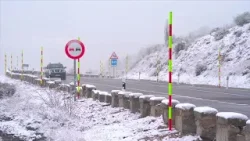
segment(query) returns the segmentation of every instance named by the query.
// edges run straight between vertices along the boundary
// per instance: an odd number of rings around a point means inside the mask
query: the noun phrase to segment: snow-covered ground
[[[232,87],[250,88],[250,24],[247,24],[242,27],[236,26],[229,29],[229,33],[224,36],[221,40],[215,41],[213,35],[207,35],[197,39],[189,46],[185,50],[181,50],[177,55],[174,51],[173,54],[173,81],[178,83],[178,72],[180,75],[179,82],[183,83],[192,84],[199,84],[218,85],[219,81],[218,76],[218,56],[219,46],[221,49],[222,60],[221,67],[221,85],[226,87],[227,83],[226,78],[230,74],[229,81],[229,86]],[[159,80],[164,81],[168,81],[168,49],[163,44],[160,50],[153,51],[141,59],[128,73],[127,77],[131,79],[139,79],[139,72],[141,73],[140,78],[150,80],[156,80],[157,69],[156,64],[158,55],[161,67],[159,75]],[[208,68],[203,72],[200,75],[196,76],[195,71],[197,64],[202,64]],[[175,45],[172,46],[175,48]]]
[[[161,117],[156,118],[154,117],[139,118],[139,114],[133,114],[122,108],[112,108],[108,105],[91,99],[82,99],[75,102],[71,100],[66,100],[68,95],[57,91],[50,91],[49,89],[45,89],[22,82],[16,80],[12,80],[4,76],[0,76],[0,82],[15,84],[16,88],[16,93],[11,97],[0,99],[0,131],[17,136],[22,139],[27,141],[37,139],[43,140],[64,141],[131,141],[151,139],[156,140],[160,138],[164,141],[191,141],[200,138],[196,136],[180,136],[176,130],[170,131],[168,129],[164,124]]]

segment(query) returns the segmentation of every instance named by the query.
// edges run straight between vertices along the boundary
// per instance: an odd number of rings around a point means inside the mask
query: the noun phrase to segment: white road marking
[[[191,99],[200,100],[214,102],[226,104],[228,104],[242,106],[246,106],[250,107],[250,105],[246,104],[241,104],[235,103],[225,102],[217,100],[206,99],[194,97],[180,95],[174,94],[172,94],[178,97],[181,97]],[[144,92],[155,94],[168,94],[163,92],[149,91],[140,89],[132,88],[127,89],[130,90],[135,90],[139,91]],[[114,86],[112,85],[97,83],[90,83],[94,85],[95,84],[101,85],[105,86],[110,87],[121,89],[121,87]]]

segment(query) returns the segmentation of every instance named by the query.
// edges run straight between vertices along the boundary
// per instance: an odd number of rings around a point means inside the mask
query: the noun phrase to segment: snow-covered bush
[[[195,75],[198,76],[203,72],[207,70],[207,66],[206,66],[203,64],[197,64],[195,70]]]
[[[226,36],[229,32],[230,31],[226,28],[222,28],[218,29],[214,34],[211,35],[214,37],[215,41],[217,41],[223,39],[225,35]]]
[[[175,53],[178,54],[180,51],[185,49],[185,43],[184,42],[180,42],[179,44],[178,42],[174,48]]]
[[[0,99],[6,96],[11,96],[15,93],[16,89],[14,85],[12,85],[5,83],[1,83],[0,81]]]
[[[234,18],[235,25],[236,23],[238,26],[242,26],[248,23],[250,23],[250,12],[245,12],[241,14]]]
[[[241,36],[243,32],[240,30],[236,31],[235,30],[234,34],[236,37],[240,37]]]

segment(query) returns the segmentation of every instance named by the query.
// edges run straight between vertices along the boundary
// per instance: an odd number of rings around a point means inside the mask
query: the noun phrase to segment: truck
[[[62,65],[64,64],[58,63],[50,63],[44,68],[45,70],[45,76],[48,78],[61,78],[61,80],[66,80],[66,69],[65,71],[66,67],[64,66]]]

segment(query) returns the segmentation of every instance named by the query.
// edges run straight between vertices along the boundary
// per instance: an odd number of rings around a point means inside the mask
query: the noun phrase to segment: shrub
[[[234,34],[236,37],[240,37],[241,36],[243,32],[240,30],[236,31],[235,30]]]
[[[195,73],[197,77],[198,76],[202,73],[207,70],[207,66],[206,66],[203,64],[197,64],[195,69]]]
[[[229,32],[228,29],[224,28],[222,28],[218,30],[213,34],[213,36],[216,42],[217,41],[223,39],[225,35],[226,36]]]
[[[177,43],[177,44],[174,48],[175,53],[178,54],[180,51],[185,49],[185,43],[183,42],[179,42],[181,43]]]
[[[242,26],[248,23],[250,23],[250,13],[249,12],[245,12],[241,14],[234,18],[235,25],[236,23],[238,26]]]

